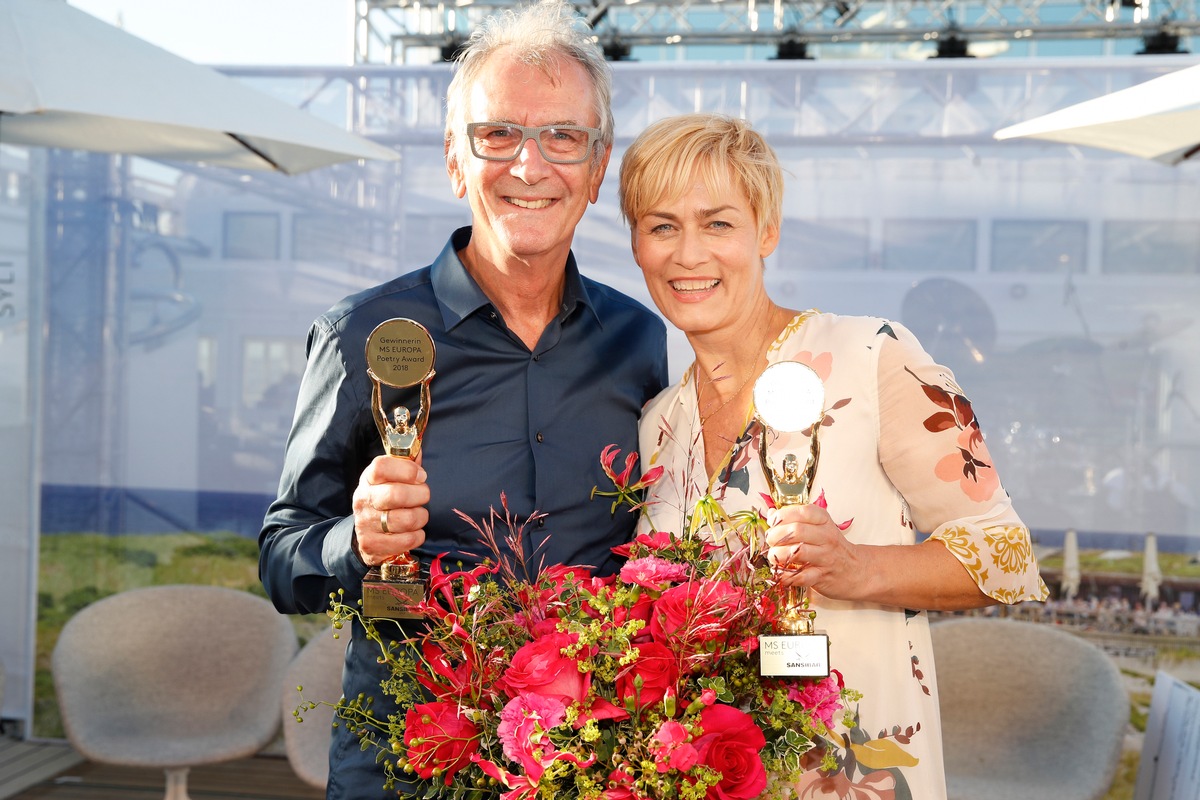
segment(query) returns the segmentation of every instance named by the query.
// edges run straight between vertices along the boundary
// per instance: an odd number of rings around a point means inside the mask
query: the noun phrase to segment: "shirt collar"
[[[431,266],[431,282],[443,319],[446,330],[451,330],[480,309],[491,306],[490,300],[467,271],[457,252],[467,246],[471,235],[471,226],[455,230],[446,245]],[[564,320],[580,305],[588,309],[599,324],[600,320],[582,277],[579,272],[573,252],[569,252],[565,268],[565,282],[559,320]]]

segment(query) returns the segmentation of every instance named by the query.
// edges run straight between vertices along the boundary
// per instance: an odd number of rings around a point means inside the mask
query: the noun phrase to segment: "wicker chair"
[[[245,592],[210,586],[172,585],[131,590],[105,598],[81,610],[64,626],[53,653],[52,668],[66,736],[79,753],[95,762],[127,766],[164,768],[166,775],[166,800],[187,800],[188,767],[250,757],[272,741],[279,729],[278,688],[298,645],[290,620],[277,612],[266,600]]]
[[[1107,793],[1116,772],[1129,719],[1129,699],[1117,667],[1106,654],[1081,638],[1052,626],[998,619],[960,618],[931,626],[941,709],[949,800],[1097,800]]]

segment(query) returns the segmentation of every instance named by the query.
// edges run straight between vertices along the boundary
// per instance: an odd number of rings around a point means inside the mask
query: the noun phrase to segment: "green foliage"
[[[1140,761],[1140,753],[1136,750],[1125,750],[1122,755],[1115,778],[1108,792],[1104,795],[1103,800],[1132,800]]]
[[[258,553],[258,545],[256,540],[227,533],[213,535],[199,543],[182,548],[177,553],[177,557],[211,557],[231,559],[252,559],[257,561]]]
[[[1080,554],[1080,568],[1085,573],[1113,573],[1135,575],[1140,575],[1143,568],[1143,554],[1139,552],[1132,552],[1125,558],[1101,558],[1102,550],[1082,550]],[[1181,553],[1159,552],[1158,557],[1160,568],[1165,576],[1176,577],[1200,577],[1200,564],[1193,559],[1191,554]],[[1042,568],[1053,569],[1062,569],[1063,559],[1061,552],[1038,559]]]

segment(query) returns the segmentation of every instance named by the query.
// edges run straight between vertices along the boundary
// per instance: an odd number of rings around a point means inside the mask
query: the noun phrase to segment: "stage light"
[[[791,38],[781,40],[778,44],[776,55],[770,60],[812,60],[812,57],[807,54],[807,43],[802,40]]]
[[[602,46],[603,55],[606,61],[614,62],[630,60],[631,47],[620,40],[618,37],[614,36],[606,41]]]
[[[932,58],[974,58],[968,53],[969,41],[949,28],[944,34],[938,37],[936,53]]]
[[[1180,36],[1165,29],[1161,29],[1156,32],[1143,37],[1143,49],[1137,52],[1138,55],[1159,55],[1188,53],[1188,50],[1180,48]]]
[[[466,41],[459,36],[452,36],[440,47],[440,54],[442,62],[453,62],[457,56],[459,51]]]

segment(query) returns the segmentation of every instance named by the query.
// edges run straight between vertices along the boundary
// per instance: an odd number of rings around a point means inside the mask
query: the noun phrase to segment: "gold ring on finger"
[[[380,516],[380,521],[381,529],[384,534],[388,534],[390,533],[388,525],[388,510],[382,510]]]

